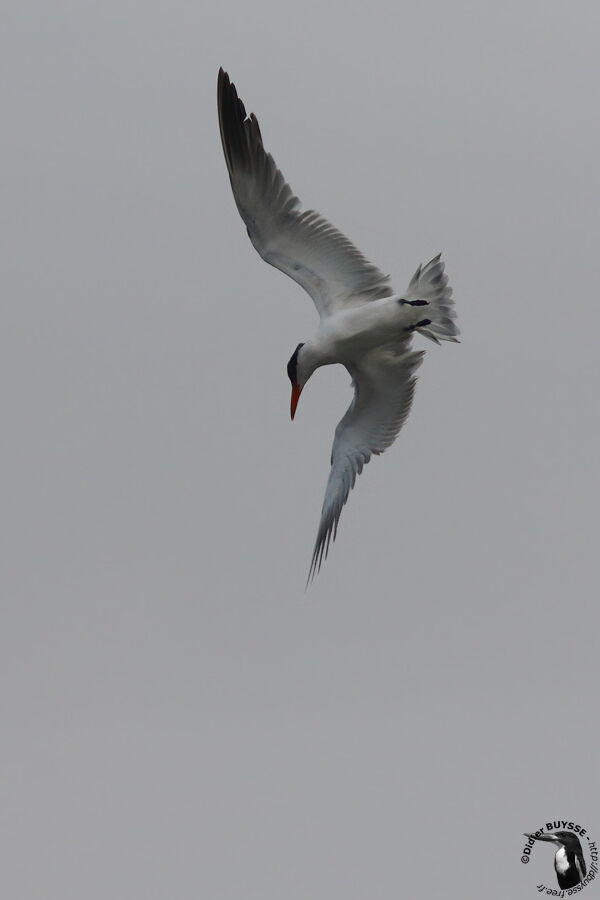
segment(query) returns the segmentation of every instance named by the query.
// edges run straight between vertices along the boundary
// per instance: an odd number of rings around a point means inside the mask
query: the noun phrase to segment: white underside
[[[569,864],[565,848],[561,847],[556,853],[555,862],[556,871],[560,874],[564,874],[569,868]]]
[[[404,305],[398,302],[400,295],[391,297],[369,302],[364,305],[343,310],[321,320],[314,338],[306,344],[303,356],[310,352],[310,362],[316,367],[335,363],[350,364],[362,358],[366,353],[375,348],[406,340],[412,334],[405,329],[426,317],[426,308]]]

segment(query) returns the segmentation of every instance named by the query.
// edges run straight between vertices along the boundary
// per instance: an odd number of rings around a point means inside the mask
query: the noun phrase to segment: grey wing
[[[331,459],[331,468],[327,484],[318,532],[308,577],[310,582],[326,558],[331,540],[335,540],[340,515],[357,477],[373,454],[381,454],[394,442],[410,411],[416,383],[415,372],[421,363],[425,351],[413,351],[405,344],[394,350],[375,350],[364,357],[360,364],[348,369],[353,378],[355,393],[352,403],[336,428]]]
[[[254,113],[247,117],[245,108],[227,74],[220,68],[218,79],[218,109],[221,138],[234,198],[253,245],[262,258],[291,277],[309,293],[321,317],[354,300],[361,303],[393,294],[388,277],[367,260],[348,238],[312,209],[300,212],[300,201],[293,193],[271,156],[264,148],[258,122]]]

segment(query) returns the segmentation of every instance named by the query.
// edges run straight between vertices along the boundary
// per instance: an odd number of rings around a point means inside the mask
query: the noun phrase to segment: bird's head
[[[305,344],[300,342],[292,354],[287,365],[287,373],[292,385],[291,403],[290,405],[291,419],[294,419],[296,408],[303,388],[312,373],[305,367],[303,356],[301,351]]]
[[[524,835],[535,840],[551,842],[558,846],[563,846],[576,852],[581,852],[581,844],[577,835],[573,831],[560,830],[553,832],[547,832],[539,835],[531,834]]]

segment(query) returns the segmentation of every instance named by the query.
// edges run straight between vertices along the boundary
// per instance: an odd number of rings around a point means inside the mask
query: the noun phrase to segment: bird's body
[[[334,315],[321,319],[314,337],[303,345],[303,356],[306,360],[306,368],[314,370],[320,366],[339,363],[347,367],[354,365],[367,353],[387,346],[394,347],[406,341],[406,329],[411,327],[423,318],[422,309],[400,304],[398,295],[339,311]]]
[[[580,844],[578,848],[564,847],[560,847],[556,854],[554,863],[559,887],[563,888],[569,888],[574,887],[582,881],[586,874],[586,866]]]
[[[309,577],[314,575],[328,551],[330,540],[335,537],[341,511],[363,465],[392,444],[410,411],[415,385],[414,373],[422,361],[423,351],[414,351],[410,345],[415,330],[434,341],[457,341],[452,293],[439,255],[418,269],[404,294],[395,294],[386,275],[368,261],[345,236],[313,210],[300,211],[300,204],[264,146],[255,114],[247,116],[245,108],[227,74],[220,69],[218,81],[218,110],[222,142],[235,201],[254,247],[264,260],[290,276],[310,294],[321,319],[314,338],[298,345],[287,366],[292,385],[292,419],[303,387],[319,366],[342,363],[351,374],[355,393],[350,407],[336,428],[328,482]]]

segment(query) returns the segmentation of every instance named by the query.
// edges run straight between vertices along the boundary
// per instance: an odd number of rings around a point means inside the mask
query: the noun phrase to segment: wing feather
[[[336,428],[331,459],[331,468],[327,484],[320,522],[308,577],[310,582],[327,556],[331,541],[335,540],[342,510],[358,476],[373,454],[381,454],[394,442],[410,411],[416,383],[415,371],[421,363],[425,351],[411,351],[407,342],[397,348],[377,349],[365,356],[359,364],[348,369],[353,378],[355,394],[350,406]]]
[[[271,155],[265,151],[258,121],[254,114],[247,115],[245,107],[228,75],[220,68],[218,79],[218,107],[221,138],[234,198],[253,246],[264,260],[292,278],[310,294],[321,317],[329,315],[335,310],[353,303],[360,303],[392,295],[388,276],[368,261],[349,239],[314,210],[299,211],[301,204],[277,167]]]

